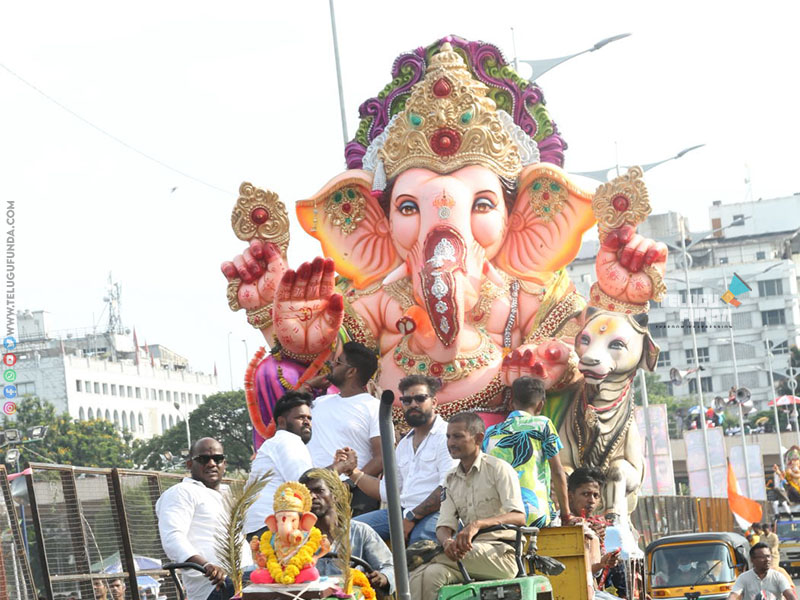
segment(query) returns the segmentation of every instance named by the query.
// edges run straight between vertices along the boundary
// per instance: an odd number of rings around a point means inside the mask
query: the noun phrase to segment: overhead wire
[[[130,150],[168,170],[229,196],[231,192],[209,183],[181,170],[174,167],[147,153],[135,147],[101,127],[88,120],[45,92],[34,84],[27,80],[4,64],[0,63],[0,67],[21,82],[38,93],[46,99],[85,124]]]

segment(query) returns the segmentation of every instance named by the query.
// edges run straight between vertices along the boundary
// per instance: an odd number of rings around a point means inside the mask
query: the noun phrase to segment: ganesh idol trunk
[[[394,563],[396,592],[398,600],[411,600],[408,570],[406,560],[405,540],[403,531],[396,463],[396,459],[394,451],[394,431],[392,421],[392,408],[395,398],[394,393],[390,390],[384,390],[381,396],[381,403],[379,411],[379,419],[384,473],[386,484],[391,545]]]

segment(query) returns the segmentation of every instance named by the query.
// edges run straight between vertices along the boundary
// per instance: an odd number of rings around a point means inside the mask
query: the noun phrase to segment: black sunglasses
[[[424,403],[432,395],[428,394],[418,394],[411,396],[400,396],[399,400],[402,404],[407,406],[414,402],[418,404]]]
[[[200,455],[192,457],[192,461],[195,461],[203,465],[207,464],[213,459],[215,463],[219,464],[225,461],[225,454],[214,454],[212,455]]]

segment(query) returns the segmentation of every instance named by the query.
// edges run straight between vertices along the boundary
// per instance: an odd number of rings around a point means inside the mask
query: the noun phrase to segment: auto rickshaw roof
[[[672,544],[679,544],[693,542],[699,543],[706,542],[720,542],[731,545],[735,548],[741,548],[745,555],[750,543],[740,534],[729,532],[703,532],[665,536],[654,541],[649,544],[646,549],[646,553],[648,554],[660,547]]]

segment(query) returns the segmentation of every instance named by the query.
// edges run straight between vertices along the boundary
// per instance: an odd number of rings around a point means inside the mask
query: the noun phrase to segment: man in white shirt
[[[308,446],[314,467],[324,468],[334,463],[337,451],[349,446],[354,450],[358,459],[358,468],[369,475],[378,476],[382,471],[382,456],[378,415],[380,402],[366,391],[366,386],[377,369],[378,363],[376,354],[361,343],[348,342],[343,345],[341,354],[329,364],[331,370],[329,374],[311,379],[306,383],[313,389],[326,388],[330,385],[337,386],[339,393],[319,396],[315,399],[312,411],[314,426],[314,434]],[[356,489],[353,496],[352,506],[355,515],[377,508],[377,503]]]
[[[193,562],[204,566],[204,575],[188,569],[182,574],[188,600],[228,600],[234,593],[232,582],[219,564],[215,549],[215,538],[225,512],[224,497],[228,492],[228,486],[221,483],[225,470],[225,460],[222,445],[213,438],[202,438],[194,443],[190,451],[190,458],[186,463],[191,475],[164,492],[156,504],[159,531],[163,549],[168,557],[175,562]],[[244,550],[243,557],[245,565],[251,563],[250,552]]]
[[[252,463],[248,483],[260,477],[268,471],[273,471],[271,476],[258,498],[247,512],[244,529],[248,540],[262,533],[265,528],[265,518],[273,513],[273,504],[274,494],[279,486],[288,481],[296,481],[306,471],[312,467],[311,456],[306,446],[312,437],[312,416],[311,409],[313,401],[311,394],[294,391],[289,391],[276,402],[273,411],[273,416],[276,427],[276,434],[262,443]]]
[[[447,448],[447,423],[435,413],[436,393],[441,387],[439,380],[421,375],[409,375],[399,382],[400,397],[406,422],[413,428],[400,441],[396,449],[398,480],[403,519],[404,532],[407,542],[413,543],[422,539],[436,541],[436,529],[442,490],[446,475],[459,463],[449,455]],[[374,477],[357,468],[349,475],[356,486],[372,498],[387,502],[385,482]],[[389,539],[388,513],[386,508],[359,515],[356,520],[367,523],[385,540]]]
[[[273,513],[273,502],[275,492],[279,486],[288,481],[297,481],[303,473],[312,468],[312,460],[307,445],[312,438],[312,417],[313,395],[303,392],[289,391],[276,402],[273,412],[276,428],[276,434],[262,443],[252,464],[248,482],[257,479],[267,472],[272,470],[272,475],[257,499],[248,511],[245,521],[246,538],[250,540],[253,536],[260,536],[266,531],[265,518]],[[340,472],[345,468],[352,468],[350,461],[341,462],[330,466]]]
[[[760,542],[753,545],[749,552],[753,568],[745,572],[737,578],[728,597],[729,600],[749,600],[758,599],[778,600],[782,598],[786,600],[797,600],[797,596],[792,590],[790,582],[780,573],[770,568],[772,557],[771,551],[767,544]]]

